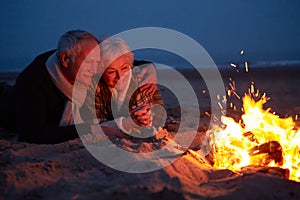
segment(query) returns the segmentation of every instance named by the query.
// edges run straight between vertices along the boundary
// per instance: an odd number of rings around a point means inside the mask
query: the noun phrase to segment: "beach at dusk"
[[[13,199],[177,199],[195,200],[200,199],[300,199],[300,2],[296,0],[285,1],[275,0],[262,1],[256,0],[247,2],[238,0],[209,2],[196,0],[184,1],[177,0],[129,1],[56,1],[20,1],[14,0],[1,2],[0,55],[0,200]]]
[[[105,199],[113,198],[118,199],[147,199],[160,198],[167,199],[171,198],[198,199],[221,199],[225,198],[236,199],[244,198],[248,199],[261,198],[297,199],[300,195],[299,190],[299,183],[288,180],[288,170],[281,168],[245,166],[239,171],[215,168],[209,163],[197,156],[197,151],[201,150],[201,146],[210,124],[210,101],[209,94],[202,92],[207,89],[201,80],[190,70],[184,70],[183,74],[187,76],[198,94],[201,114],[200,118],[192,117],[188,119],[191,123],[199,123],[198,132],[188,151],[184,152],[174,163],[160,170],[143,174],[132,174],[115,170],[96,160],[85,148],[80,139],[73,140],[53,145],[41,145],[19,142],[15,134],[1,129],[1,167],[2,193],[7,199],[24,198],[51,198],[86,199],[94,198],[100,195]],[[224,82],[229,88],[230,78],[236,82],[236,93],[242,97],[247,92],[251,82],[255,82],[255,87],[263,93],[267,90],[267,95],[271,99],[265,104],[264,109],[270,108],[282,118],[292,117],[297,128],[299,123],[300,105],[298,100],[300,96],[299,81],[299,67],[288,66],[276,67],[268,66],[264,68],[250,68],[248,73],[242,71],[238,72],[233,68],[229,67],[221,72]],[[157,140],[149,142],[136,140],[130,137],[120,138],[109,138],[121,148],[134,152],[150,152],[164,147],[176,133],[180,118],[180,107],[176,106],[169,101],[171,97],[169,92],[162,91],[169,115],[175,120],[167,125],[160,133],[168,137],[161,140],[157,135]],[[227,114],[238,122],[243,114],[241,110],[242,100],[233,95],[227,99],[235,105],[235,110],[228,102],[227,109]],[[14,82],[14,75],[6,76],[8,82]],[[152,164],[158,164],[154,160]]]

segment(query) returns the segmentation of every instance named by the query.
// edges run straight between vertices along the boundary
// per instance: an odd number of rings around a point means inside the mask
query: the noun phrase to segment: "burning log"
[[[264,163],[261,164],[267,165],[273,160],[280,165],[284,164],[283,163],[282,148],[280,144],[276,141],[271,141],[255,147],[251,149],[250,150],[249,152],[250,156],[253,156],[261,154],[267,154],[267,156],[265,159]]]

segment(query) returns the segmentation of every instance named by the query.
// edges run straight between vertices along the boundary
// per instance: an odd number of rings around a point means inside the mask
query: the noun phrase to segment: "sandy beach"
[[[79,139],[52,145],[42,145],[19,142],[14,134],[2,128],[0,130],[0,199],[90,199],[94,198],[107,199],[300,199],[300,183],[288,180],[288,171],[282,168],[259,166],[247,166],[236,172],[226,169],[216,169],[198,156],[197,151],[201,150],[201,145],[206,132],[210,124],[211,102],[209,92],[201,76],[193,71],[186,69],[180,71],[192,85],[198,99],[200,110],[200,118],[192,116],[184,120],[191,124],[197,125],[197,135],[188,149],[173,163],[157,171],[145,173],[128,173],[115,170],[101,163],[90,154]],[[291,66],[251,68],[246,73],[244,67],[238,70],[230,66],[220,72],[226,88],[234,81],[236,95],[227,98],[226,114],[238,121],[242,113],[242,101],[237,96],[241,97],[246,93],[252,82],[261,93],[265,93],[270,99],[265,105],[265,109],[270,108],[272,112],[276,112],[280,117],[292,116],[298,126],[299,125],[300,105],[300,81],[299,77],[300,71],[300,66]],[[133,152],[147,152],[156,150],[171,142],[178,128],[180,119],[180,107],[173,94],[165,88],[161,88],[168,114],[175,120],[159,133],[168,135],[168,137],[157,137],[157,141],[149,140],[136,140],[130,137],[120,138],[111,138],[112,142],[120,147]],[[0,73],[0,80],[13,84],[18,73]],[[195,107],[191,106],[186,111],[192,113]],[[230,101],[235,107],[230,107]],[[157,161],[153,161],[154,166]]]

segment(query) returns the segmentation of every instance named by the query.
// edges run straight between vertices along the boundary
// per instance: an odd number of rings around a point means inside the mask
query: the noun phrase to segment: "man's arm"
[[[144,84],[146,85],[141,86],[139,90],[139,92],[141,96],[142,97],[136,100],[135,104],[139,105],[140,104],[145,104],[152,105],[151,111],[153,116],[152,125],[157,128],[163,126],[166,118],[166,111],[164,107],[164,102],[161,94],[157,86],[157,83],[156,68],[154,64],[149,62],[142,61],[136,62],[135,60],[135,63],[140,70],[140,72],[136,73],[136,77],[141,76],[145,77],[141,79],[142,83],[140,83],[140,85]]]
[[[44,86],[39,83],[33,83],[29,81],[21,81],[16,85],[17,96],[16,103],[16,126],[20,139],[27,142],[48,144],[57,143],[63,142],[68,140],[78,138],[78,134],[75,125],[63,127],[58,126],[64,106],[64,102],[61,102],[60,98],[53,97],[53,92],[51,92],[51,86],[48,92],[44,92]],[[82,124],[77,126],[89,132],[89,124]]]
[[[77,131],[75,125],[63,127],[60,127],[51,123],[50,119],[47,119],[46,106],[43,97],[37,97],[40,95],[35,95],[36,98],[34,100],[30,98],[26,95],[18,95],[19,97],[17,100],[17,131],[20,136],[20,140],[32,143],[38,143],[49,144],[58,143],[73,139],[78,138]]]
[[[134,66],[133,70],[136,77],[139,80],[140,84],[140,91],[146,94],[150,95],[154,95],[157,89],[157,81],[156,68],[154,64],[150,62],[144,61],[139,61],[135,60],[133,64],[134,64]]]

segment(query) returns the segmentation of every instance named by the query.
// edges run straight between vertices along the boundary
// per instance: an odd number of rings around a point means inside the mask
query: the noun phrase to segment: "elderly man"
[[[75,30],[67,32],[61,36],[58,42],[57,50],[53,50],[42,54],[36,57],[33,61],[18,77],[14,86],[10,92],[12,97],[10,103],[14,105],[13,108],[7,109],[5,113],[1,110],[1,121],[16,120],[15,127],[21,141],[37,143],[58,143],[79,137],[74,123],[76,122],[76,126],[82,130],[86,130],[87,133],[91,132],[91,126],[80,119],[80,115],[73,115],[80,107],[83,103],[86,93],[86,88],[91,84],[93,75],[97,72],[100,62],[100,52],[99,43],[96,37],[88,32],[80,30]],[[72,92],[75,86],[83,89],[78,99],[72,96]],[[13,114],[14,118],[8,117]]]

